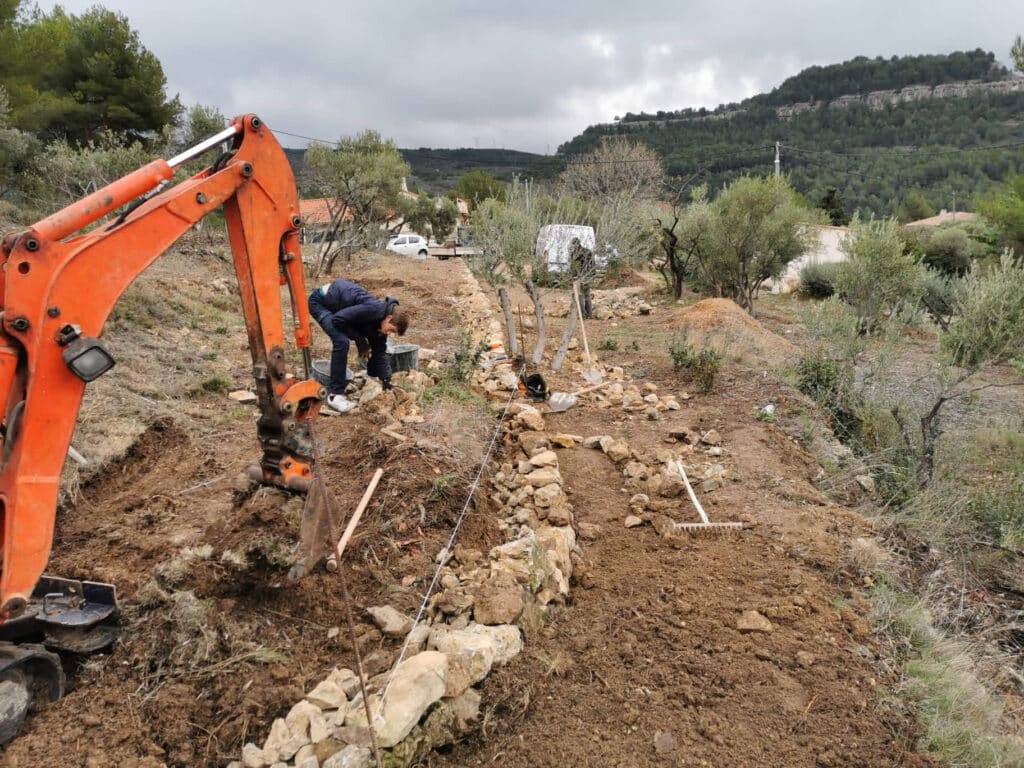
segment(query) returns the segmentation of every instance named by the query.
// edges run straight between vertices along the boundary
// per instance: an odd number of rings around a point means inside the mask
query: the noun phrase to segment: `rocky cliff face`
[[[995,81],[963,81],[936,85],[915,85],[896,90],[882,90],[859,94],[845,95],[826,102],[817,101],[801,102],[777,107],[776,112],[781,119],[789,119],[803,112],[819,108],[823,102],[831,108],[844,108],[856,103],[866,104],[870,109],[879,110],[888,106],[934,98],[960,98],[984,93],[991,94],[1024,93],[1024,77],[1014,76],[1006,79]],[[721,112],[714,112],[701,116],[623,122],[605,125],[614,126],[618,129],[641,129],[675,123],[709,120],[725,120],[747,111],[743,108]]]
[[[1002,80],[989,82],[981,81],[965,81],[941,84],[936,86],[924,85],[915,85],[896,90],[873,91],[865,94],[855,95],[845,95],[827,102],[830,108],[843,108],[855,103],[863,103],[871,109],[879,109],[904,103],[934,98],[960,98],[980,94],[1024,93],[1024,77],[1015,77]],[[818,108],[822,102],[810,101],[783,106],[776,109],[780,118],[787,119],[807,110]]]

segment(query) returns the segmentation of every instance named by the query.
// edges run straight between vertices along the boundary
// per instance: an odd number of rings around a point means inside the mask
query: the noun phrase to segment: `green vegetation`
[[[1024,765],[1024,744],[1019,736],[1006,736],[1003,722],[1006,712],[1000,698],[989,690],[979,675],[975,661],[976,652],[965,643],[949,639],[939,626],[936,605],[883,585],[872,590],[873,622],[884,627],[905,650],[905,691],[918,705],[925,731],[919,745],[927,751],[940,755],[952,765],[967,765],[979,768],[1019,768]]]
[[[611,337],[607,337],[598,342],[597,349],[603,351],[616,351],[620,348],[617,340]]]
[[[835,294],[835,282],[838,269],[838,263],[808,263],[800,270],[800,293],[808,298],[821,299],[827,298]]]
[[[931,85],[966,80],[994,80],[1007,75],[990,53],[978,51],[940,56],[905,57],[887,60],[862,58],[830,67],[813,67],[793,77],[771,93],[713,110],[685,110],[648,115],[627,115],[616,124],[593,125],[558,149],[561,158],[588,152],[606,136],[624,134],[647,143],[662,157],[668,175],[685,177],[700,170],[712,197],[729,182],[744,175],[771,174],[775,141],[782,142],[782,167],[794,188],[809,200],[822,200],[835,188],[847,213],[895,215],[908,194],[916,192],[930,209],[952,208],[955,195],[958,208],[969,207],[975,194],[990,191],[1009,175],[1022,171],[1021,153],[1015,149],[982,149],[978,148],[1022,140],[1018,117],[1024,101],[1024,93],[977,92],[954,98],[931,98],[874,109],[859,101],[840,108],[828,107],[828,99],[917,84]],[[776,110],[784,105],[812,100],[816,103],[804,110],[784,117]]]
[[[166,98],[166,79],[158,59],[144,47],[125,16],[96,6],[79,16],[68,14],[59,5],[48,14],[29,3],[7,1],[0,8],[0,81],[9,99],[11,125],[47,139],[62,138],[73,144],[86,143],[101,129],[125,135],[130,140],[140,140],[176,121],[181,111],[179,100]]]
[[[713,389],[715,380],[721,366],[722,356],[715,350],[708,348],[698,351],[685,341],[674,341],[670,347],[670,355],[673,361],[674,370],[685,374],[700,387],[701,392],[708,393]]]
[[[876,329],[881,321],[903,304],[916,304],[921,295],[924,269],[906,246],[900,235],[897,222],[893,219],[862,221],[856,218],[851,226],[851,236],[842,241],[841,248],[847,258],[838,266],[835,278],[835,292],[856,311],[863,330]]]

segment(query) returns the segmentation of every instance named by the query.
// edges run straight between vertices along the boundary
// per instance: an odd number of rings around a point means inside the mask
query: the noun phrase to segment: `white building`
[[[800,272],[806,264],[838,263],[845,260],[846,256],[842,251],[840,245],[849,235],[850,230],[846,227],[819,225],[814,227],[818,232],[816,244],[806,253],[790,262],[783,273],[778,279],[767,281],[765,287],[770,289],[774,294],[789,293],[797,289],[800,284]]]

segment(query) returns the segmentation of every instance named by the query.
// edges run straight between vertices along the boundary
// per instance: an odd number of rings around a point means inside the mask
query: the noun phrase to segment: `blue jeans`
[[[351,340],[348,332],[335,326],[333,322],[333,314],[322,304],[322,298],[318,288],[310,295],[308,300],[310,313],[331,340],[332,344],[332,352],[330,368],[330,375],[329,394],[344,394],[348,383],[347,378],[347,362]]]

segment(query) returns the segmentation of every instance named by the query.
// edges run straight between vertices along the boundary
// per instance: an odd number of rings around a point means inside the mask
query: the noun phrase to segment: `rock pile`
[[[653,306],[634,291],[620,288],[611,290],[597,290],[593,292],[593,318],[599,320],[605,320],[616,318],[624,319],[637,315],[650,315],[654,310]],[[567,317],[572,301],[569,297],[555,299],[545,313],[553,317]]]
[[[421,761],[430,750],[450,744],[473,728],[480,712],[480,692],[474,688],[493,668],[514,658],[524,648],[520,626],[551,604],[565,599],[578,553],[572,508],[565,493],[555,448],[571,448],[582,442],[581,436],[546,433],[543,415],[533,406],[516,404],[509,408],[508,431],[517,451],[492,478],[493,496],[502,509],[508,541],[486,553],[459,546],[438,553],[438,591],[430,598],[426,615],[419,624],[390,606],[373,606],[366,610],[381,636],[408,640],[407,656],[396,666],[389,652],[377,651],[364,658],[366,704],[355,671],[337,667],[283,717],[274,721],[264,744],[246,743],[240,760],[229,764],[233,768],[361,768],[372,765],[367,705],[386,765],[405,766]],[[492,347],[473,381],[495,395],[515,390],[518,381],[511,365],[501,359],[501,330],[484,295],[469,277],[454,301],[472,334]],[[386,415],[398,423],[422,418],[415,408],[416,394],[434,381],[427,373],[396,374],[394,390],[384,392],[371,380],[359,389],[359,405]]]

